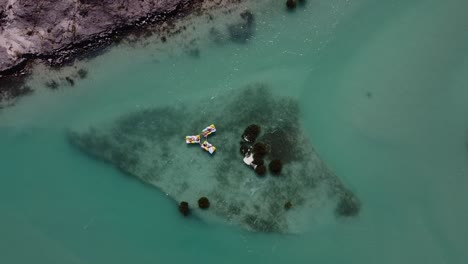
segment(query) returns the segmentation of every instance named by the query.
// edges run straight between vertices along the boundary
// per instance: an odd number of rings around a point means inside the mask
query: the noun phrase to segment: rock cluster
[[[253,124],[247,127],[241,137],[240,147],[240,151],[244,158],[244,162],[248,165],[252,167],[258,176],[263,176],[267,173],[267,168],[264,160],[270,152],[270,147],[266,144],[262,142],[255,142],[260,135],[261,129],[259,125]],[[268,167],[272,175],[280,175],[282,168],[282,161],[278,158],[274,158],[276,159],[271,160]]]
[[[189,203],[185,201],[181,201],[178,207],[179,208],[179,212],[184,216],[189,216],[190,212],[191,212],[190,210]],[[198,204],[199,208],[205,210],[209,208],[210,206],[210,202],[208,198],[206,197],[201,197],[200,199],[199,197]]]

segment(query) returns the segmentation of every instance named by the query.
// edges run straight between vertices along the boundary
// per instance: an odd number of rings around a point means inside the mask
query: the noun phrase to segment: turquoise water
[[[186,55],[177,40],[134,47],[120,46],[98,58],[80,65],[89,69],[89,76],[72,87],[64,87],[54,92],[43,88],[45,78],[66,76],[73,68],[57,72],[37,73],[29,84],[38,89],[35,95],[23,99],[14,106],[0,111],[0,157],[2,172],[0,180],[0,259],[2,263],[180,263],[190,261],[194,263],[286,263],[465,263],[467,259],[468,216],[466,188],[468,184],[468,119],[468,88],[468,21],[464,13],[468,4],[462,1],[387,1],[383,3],[363,1],[308,1],[306,6],[293,13],[285,13],[282,3],[256,7],[256,31],[253,39],[246,45],[228,43],[220,46],[207,40],[199,42],[200,58]],[[183,219],[176,209],[176,203],[157,189],[125,175],[109,165],[89,158],[71,146],[65,135],[68,130],[108,121],[123,114],[143,108],[168,105],[184,105],[196,100],[219,97],[252,83],[264,83],[277,94],[290,96],[300,101],[301,121],[317,152],[332,170],[362,201],[362,210],[357,217],[339,221],[327,213],[314,216],[307,232],[294,235],[263,234],[244,231],[234,226],[206,223],[197,219]],[[204,24],[200,21],[197,33],[201,39],[208,39],[203,32]]]

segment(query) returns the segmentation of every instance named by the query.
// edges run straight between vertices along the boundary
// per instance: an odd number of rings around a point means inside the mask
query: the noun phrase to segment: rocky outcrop
[[[115,35],[129,29],[173,17],[187,11],[187,7],[203,2],[199,0],[102,0],[98,1],[88,0],[0,0],[0,75],[6,75],[18,71],[28,59],[40,58],[52,65],[59,65],[71,60],[76,56],[105,46],[112,42]]]

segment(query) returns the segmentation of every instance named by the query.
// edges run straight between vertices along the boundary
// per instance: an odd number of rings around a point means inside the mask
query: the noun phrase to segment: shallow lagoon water
[[[454,1],[389,1],[385,3],[370,1],[308,1],[306,7],[293,13],[285,13],[282,2],[256,12],[256,35],[247,45],[228,43],[222,46],[210,42],[200,43],[200,58],[193,58],[174,48],[171,53],[160,51],[157,45],[137,48],[121,46],[85,64],[90,77],[55,92],[42,89],[0,113],[2,174],[0,188],[0,260],[7,263],[129,263],[180,262],[233,263],[284,262],[307,263],[314,261],[326,263],[465,263],[468,258],[466,251],[468,210],[465,204],[468,169],[467,139],[468,85],[466,2]],[[145,107],[185,104],[205,98],[211,100],[252,83],[265,83],[276,93],[297,99],[300,103],[301,121],[315,149],[328,166],[362,201],[363,207],[358,217],[339,221],[330,213],[324,212],[313,217],[308,232],[295,235],[262,234],[243,231],[233,226],[182,218],[176,208],[175,202],[153,187],[121,173],[110,165],[91,159],[69,145],[65,131],[107,121]],[[43,86],[43,78],[38,75],[30,85]],[[216,111],[207,105],[206,111]]]

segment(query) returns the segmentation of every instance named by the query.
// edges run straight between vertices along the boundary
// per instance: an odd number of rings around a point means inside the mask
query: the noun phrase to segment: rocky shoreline
[[[75,60],[94,56],[111,45],[118,42],[130,34],[143,34],[146,27],[165,23],[165,35],[161,35],[163,41],[171,32],[170,22],[194,13],[202,14],[206,10],[223,7],[241,2],[241,0],[220,0],[216,1],[198,0],[141,0],[137,1],[125,0],[116,1],[112,0],[93,1],[89,0],[63,0],[59,1],[47,0],[0,0],[0,102],[18,97],[31,92],[31,88],[24,85],[24,78],[29,71],[29,65],[36,60],[53,67],[59,67],[73,63]]]

